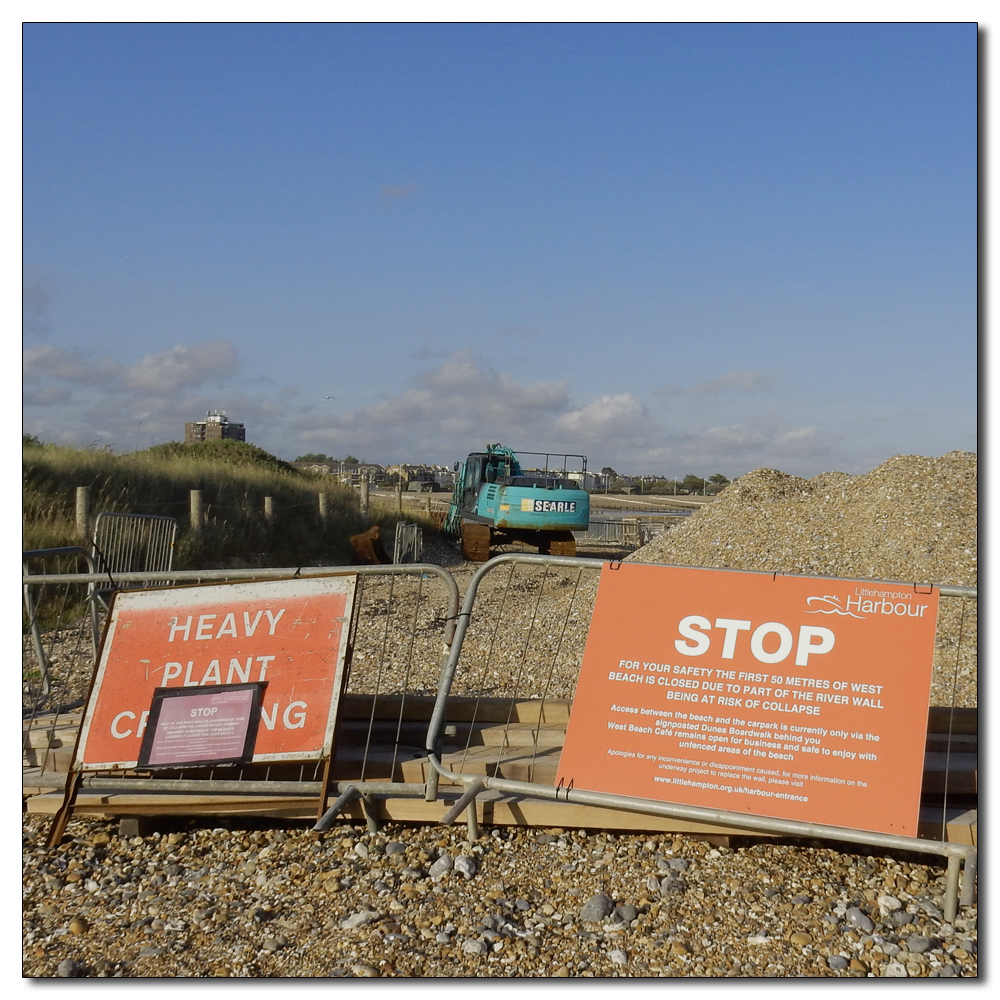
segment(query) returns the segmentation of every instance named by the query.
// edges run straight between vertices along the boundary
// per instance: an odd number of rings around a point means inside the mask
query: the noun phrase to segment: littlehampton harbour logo
[[[922,618],[929,605],[914,603],[913,599],[919,595],[903,591],[891,591],[868,587],[856,587],[853,596],[849,596],[845,599],[835,595],[811,596],[805,600],[810,609],[805,613],[833,614],[863,619],[871,615],[893,615],[901,617]]]

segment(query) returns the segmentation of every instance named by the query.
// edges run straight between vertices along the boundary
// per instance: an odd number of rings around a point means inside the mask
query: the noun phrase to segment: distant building
[[[186,422],[185,427],[185,444],[224,439],[240,441],[246,441],[244,424],[231,422],[223,411],[214,410],[209,412],[205,420],[196,422]]]

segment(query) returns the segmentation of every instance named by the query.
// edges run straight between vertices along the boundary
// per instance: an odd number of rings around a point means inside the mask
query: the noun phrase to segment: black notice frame
[[[268,681],[248,683],[191,687],[169,688],[159,687],[154,691],[137,763],[138,768],[149,769],[175,769],[182,766],[207,766],[228,764],[251,763],[260,721],[262,696]],[[201,697],[240,690],[251,690],[253,694],[247,720],[247,726],[241,755],[233,756],[189,759],[153,764],[148,763],[152,752],[162,705],[165,699]]]

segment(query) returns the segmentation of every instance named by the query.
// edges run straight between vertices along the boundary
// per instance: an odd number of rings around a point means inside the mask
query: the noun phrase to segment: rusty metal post
[[[201,490],[190,490],[190,527],[193,532],[199,532],[202,526],[203,522],[202,501]]]
[[[76,489],[75,504],[76,530],[79,537],[85,540],[89,539],[89,487],[79,485]]]

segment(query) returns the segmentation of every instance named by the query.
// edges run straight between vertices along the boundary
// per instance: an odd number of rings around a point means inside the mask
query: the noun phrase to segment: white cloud
[[[569,411],[558,418],[555,426],[583,440],[593,441],[624,437],[636,437],[640,432],[646,437],[648,414],[647,408],[628,391],[614,396],[605,395],[579,408]]]
[[[23,373],[26,381],[36,381],[44,377],[86,385],[95,385],[111,383],[118,378],[122,370],[121,364],[112,360],[100,358],[91,360],[79,353],[65,350],[51,343],[47,343],[25,349],[23,353]]]
[[[127,388],[147,391],[156,394],[167,394],[185,386],[197,386],[212,380],[226,378],[234,374],[237,368],[237,349],[227,340],[221,339],[208,343],[176,346],[159,354],[148,355],[125,373],[124,383]]]

